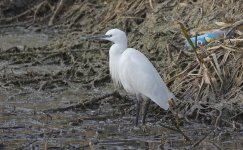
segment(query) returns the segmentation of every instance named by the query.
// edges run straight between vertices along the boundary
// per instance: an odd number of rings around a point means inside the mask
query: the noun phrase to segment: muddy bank
[[[183,49],[185,40],[176,21],[182,22],[192,36],[195,32],[201,33],[231,25],[242,18],[242,1],[148,1],[143,0],[127,1],[84,1],[80,0],[70,1],[37,1],[25,0],[21,1],[0,1],[0,9],[0,26],[0,128],[1,134],[0,149],[27,149],[31,147],[43,149],[170,149],[192,148],[197,149],[205,148],[210,149],[242,149],[242,117],[243,98],[242,69],[242,31],[240,27],[235,29],[236,35],[232,41],[226,40],[222,42],[218,41],[212,44],[198,49],[199,57],[204,60],[203,65],[193,53],[185,53]],[[149,108],[147,124],[143,126],[133,127],[135,112],[134,97],[119,89],[119,94],[115,93],[108,71],[108,50],[111,43],[80,41],[81,36],[99,33],[104,33],[111,28],[120,28],[128,33],[129,47],[135,47],[144,53],[155,66],[172,91],[178,99],[175,109],[179,117],[178,125],[183,132],[192,141],[185,141],[185,137],[177,131],[173,131],[162,126],[167,125],[174,128],[176,123],[171,113],[164,111],[154,104]],[[28,7],[25,3],[29,3]]]

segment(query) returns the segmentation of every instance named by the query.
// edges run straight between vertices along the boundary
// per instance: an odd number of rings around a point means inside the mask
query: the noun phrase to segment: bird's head
[[[122,31],[118,29],[112,29],[108,31],[107,31],[104,38],[102,39],[110,41],[116,44],[123,43],[125,43],[123,42],[127,43],[127,38],[125,32]]]
[[[111,29],[108,31],[103,35],[98,35],[86,37],[82,37],[82,39],[89,39],[93,40],[96,39],[103,40],[107,40],[112,42],[116,44],[122,44],[126,45],[127,43],[127,38],[125,32],[122,31],[118,29]]]

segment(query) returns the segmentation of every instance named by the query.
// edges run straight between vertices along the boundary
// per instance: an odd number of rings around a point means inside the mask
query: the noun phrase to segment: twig
[[[201,64],[205,64],[204,60],[201,58],[197,52],[197,35],[196,37],[195,46],[194,44],[190,38],[186,30],[186,29],[182,23],[178,22],[178,23],[180,26],[182,32],[184,36],[192,48],[192,50],[193,50],[195,54],[197,59],[198,59]]]
[[[21,52],[11,53],[13,52],[9,53],[7,52],[9,49],[6,50],[0,52],[0,57],[16,56],[21,55],[32,55],[47,54],[54,54],[59,53],[63,53],[66,52],[61,50],[55,51],[47,51],[31,52]],[[93,48],[95,49],[73,49],[69,51],[72,52],[78,52],[82,53],[83,51],[87,51],[102,50],[108,50],[105,48],[99,49]],[[11,47],[10,49],[15,48],[16,47]]]
[[[221,117],[222,113],[222,111],[218,109],[215,109],[219,111],[219,114],[216,119],[215,124],[214,126],[217,127],[218,125],[218,123]]]
[[[243,111],[241,111],[241,112],[231,117],[230,120],[231,120],[243,114]]]
[[[152,10],[154,10],[153,4],[152,1],[153,0],[149,0],[149,4]]]
[[[49,7],[51,7],[47,1],[44,1],[40,3],[24,12],[16,16],[12,17],[4,18],[0,19],[0,22],[4,21],[9,22],[15,19],[17,19],[27,14],[32,11],[34,12],[34,19],[35,21],[35,16],[40,7],[44,4],[47,3]]]
[[[109,97],[114,96],[118,97],[117,92],[110,92],[112,93],[108,93],[101,96],[92,98],[93,99],[88,99],[84,100],[84,102],[73,105],[66,107],[59,108],[53,109],[44,110],[44,112],[56,112],[60,111],[62,112],[67,110],[74,109],[82,107],[98,102],[98,101]]]
[[[198,141],[191,146],[191,149],[196,147],[197,146],[205,139],[211,134],[213,130],[211,131],[206,135]]]
[[[166,84],[169,84],[177,78],[184,77],[188,72],[195,64],[192,63],[190,64],[181,72],[174,76],[166,82],[168,83]]]
[[[60,1],[53,15],[50,19],[48,25],[48,26],[52,26],[54,21],[54,20],[58,14],[62,11],[65,5],[67,4],[68,0],[60,0]]]
[[[41,7],[46,4],[47,5],[48,5],[52,12],[53,10],[51,4],[47,1],[49,0],[46,0],[42,2],[36,7],[36,9],[34,13],[34,22],[36,20],[36,16]]]
[[[7,18],[0,19],[0,22],[4,21],[8,22],[23,16],[30,12],[34,10],[35,6],[34,8],[32,8],[16,16]]]
[[[12,129],[16,129],[25,128],[25,126],[14,126],[10,127],[0,127],[0,129],[5,130]]]
[[[10,84],[13,83],[13,84],[20,83],[30,83],[43,80],[48,80],[51,78],[49,77],[37,77],[35,78],[21,79],[14,79],[16,80],[12,79],[8,79],[11,81],[8,81],[4,84],[5,86]],[[59,80],[61,79],[56,79]]]
[[[37,139],[35,140],[34,140],[20,147],[15,149],[16,150],[22,150],[34,143],[38,141]]]
[[[243,25],[243,20],[242,20],[235,22],[230,28],[227,32],[226,35],[227,37],[230,32],[238,27]],[[226,28],[228,28],[227,26]]]
[[[223,149],[217,144],[214,142],[210,141],[208,142],[212,144],[219,150]]]
[[[61,51],[44,51],[42,52],[28,52],[14,53],[9,53],[1,54],[0,52],[0,57],[9,57],[13,56],[26,55],[31,55],[46,54],[61,53],[63,52]]]
[[[180,126],[175,125],[176,128],[171,127],[160,123],[161,126],[168,129],[179,133],[183,135],[182,136],[188,141],[191,141],[189,137],[186,135],[184,133],[179,127]]]

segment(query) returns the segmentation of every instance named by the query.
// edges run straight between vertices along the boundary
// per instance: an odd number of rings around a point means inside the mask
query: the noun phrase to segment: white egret
[[[110,48],[109,53],[109,68],[112,79],[116,86],[121,84],[127,92],[131,93],[135,95],[137,99],[136,118],[135,123],[138,124],[138,122],[140,107],[141,98],[150,99],[162,108],[166,110],[169,108],[169,100],[173,99],[174,95],[170,91],[151,62],[147,59],[145,55],[133,48],[127,48],[127,38],[126,33],[118,29],[112,29],[107,31],[105,35],[91,36],[85,39],[98,39],[107,40],[113,42],[113,44]],[[149,99],[145,106],[144,115],[142,121],[145,124],[145,119],[149,103]]]

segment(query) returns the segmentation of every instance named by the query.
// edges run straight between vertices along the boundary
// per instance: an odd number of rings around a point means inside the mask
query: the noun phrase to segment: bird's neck
[[[113,55],[118,55],[123,53],[127,48],[127,44],[126,43],[118,44],[120,43],[116,43],[112,45],[110,49],[110,53],[115,54]]]
[[[119,61],[122,54],[127,48],[127,44],[116,44],[116,43],[112,45],[109,51],[109,67],[111,76],[113,81],[116,87],[117,86],[118,86],[120,81],[118,73],[119,67]]]

